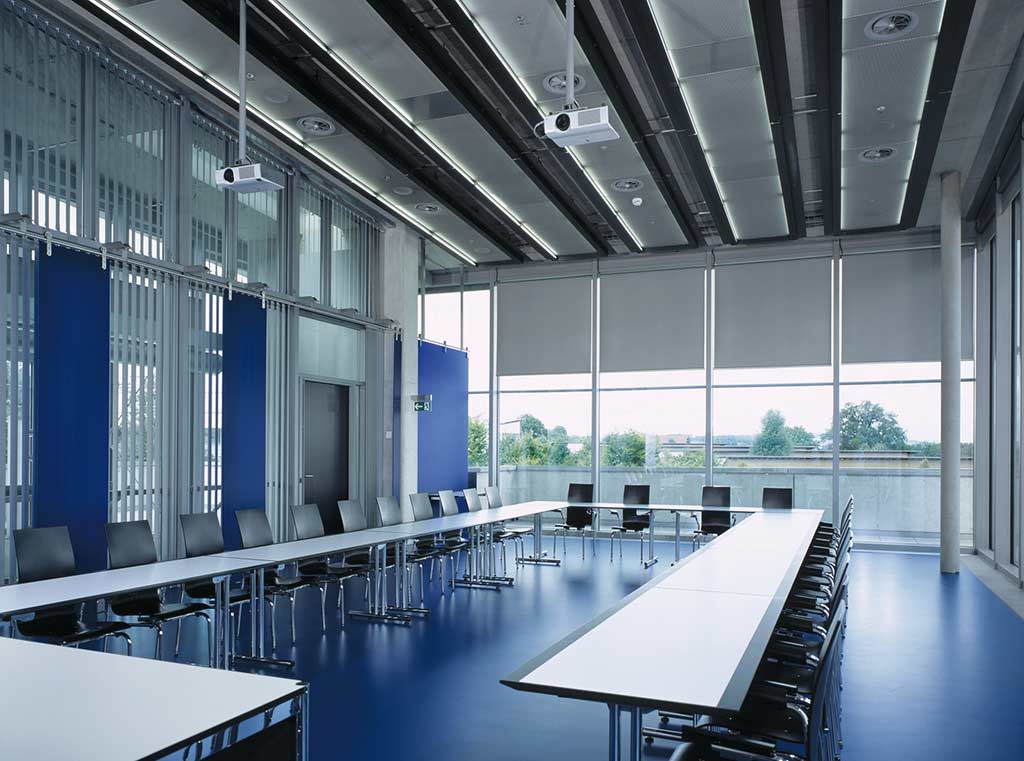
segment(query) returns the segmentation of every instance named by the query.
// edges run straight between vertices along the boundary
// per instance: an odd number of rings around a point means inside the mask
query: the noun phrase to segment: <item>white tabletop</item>
[[[762,512],[764,508],[749,506],[719,507],[704,507],[699,505],[667,504],[660,503],[652,504],[629,504],[613,502],[599,502],[593,503],[573,502],[564,504],[572,506],[591,507],[595,509],[610,510],[634,509],[643,512],[647,510],[694,513],[701,513],[706,511],[750,514]]]
[[[84,761],[133,761],[172,752],[188,742],[301,694],[305,686],[295,680],[269,677],[38,644],[22,640],[0,639],[0,671],[3,675],[3,688],[0,692],[0,741],[5,759],[74,759]]]
[[[259,562],[238,558],[233,559],[215,556],[205,556],[169,561],[32,582],[0,586],[0,615],[13,615],[55,606],[92,600],[149,589],[171,586],[192,581],[243,572],[259,566]]]
[[[727,714],[740,708],[823,512],[816,510],[765,511],[748,518],[624,600],[624,601],[528,663],[502,682],[517,689],[608,703]]]
[[[227,559],[242,559],[268,565],[289,563],[312,558],[318,558],[365,548],[378,544],[388,543],[396,540],[394,533],[387,529],[368,529],[349,533],[342,533],[302,540],[289,541],[255,548],[243,549],[222,553],[216,556]]]

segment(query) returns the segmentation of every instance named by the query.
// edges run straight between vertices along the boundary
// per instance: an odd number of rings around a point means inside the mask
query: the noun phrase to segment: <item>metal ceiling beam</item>
[[[609,38],[595,12],[590,0],[580,0],[576,6],[575,35],[623,124],[675,220],[690,246],[704,245],[704,239],[658,135],[652,134],[648,120]],[[565,14],[565,0],[558,0],[559,7]]]
[[[446,20],[435,23],[430,20],[431,15],[442,13],[435,6],[428,11],[422,10],[414,11],[401,0],[367,0],[368,3],[491,137],[520,168],[539,190],[598,253],[615,253],[607,239],[580,207],[577,195],[569,192],[563,177],[556,177],[542,161],[538,149],[547,150],[539,139],[533,138],[533,146],[526,144],[517,130],[492,103],[456,55],[451,45],[445,45],[443,35],[452,33],[452,26]],[[525,127],[532,133],[532,123],[525,123]]]
[[[524,90],[492,46],[457,0],[433,0],[433,4],[441,11],[454,31],[481,64],[482,68],[495,83],[498,91],[513,105],[516,112],[531,125],[537,124],[543,117],[535,102]],[[618,215],[566,149],[552,147],[544,153],[553,158],[606,225],[611,229],[627,250],[637,253],[641,250]],[[606,247],[599,253],[609,253]]]
[[[750,0],[749,5],[780,180],[791,240],[806,236],[806,223],[790,84],[781,3],[777,0]]]
[[[954,85],[975,5],[975,0],[958,0],[946,3],[939,34],[907,189],[900,221],[901,227],[912,227],[916,225],[932,170],[950,98]]]
[[[665,135],[670,139],[674,139],[688,162],[720,238],[724,244],[736,244],[736,239],[695,128],[684,100],[667,50],[662,41],[653,12],[647,0],[615,0],[618,15],[628,24],[637,41],[636,49],[649,73],[650,84],[664,105],[673,131]]]
[[[505,220],[509,218],[413,129],[383,105],[378,97],[341,65],[286,14],[264,0],[249,0],[248,37],[249,52],[374,152],[433,196],[449,211],[497,245],[500,251],[515,262],[528,260],[518,246],[529,245],[542,252],[540,243],[519,226]],[[232,40],[237,40],[238,3],[226,0],[183,0]]]
[[[827,68],[818,68],[819,72],[827,71],[827,84],[828,90],[823,99],[828,119],[827,134],[824,125],[819,133],[823,139],[821,154],[822,160],[823,195],[825,202],[825,233],[835,235],[842,231],[841,181],[842,173],[841,137],[842,133],[841,106],[842,102],[842,0],[823,0],[813,4],[817,12],[815,28],[821,30],[821,41],[815,60]]]

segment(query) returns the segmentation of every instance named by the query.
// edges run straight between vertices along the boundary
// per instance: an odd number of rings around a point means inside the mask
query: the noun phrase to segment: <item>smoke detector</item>
[[[633,192],[642,188],[644,184],[642,180],[635,178],[622,178],[614,181],[611,184],[612,189],[619,192]]]
[[[439,212],[439,208],[437,205],[429,203],[419,203],[414,206],[416,210],[426,214],[436,214]]]
[[[869,21],[864,30],[867,38],[876,41],[888,41],[898,39],[907,35],[917,27],[919,20],[917,14],[910,11],[891,11],[878,15]]]
[[[307,135],[314,137],[323,137],[335,134],[337,130],[337,125],[332,121],[326,117],[321,115],[310,115],[301,117],[296,120],[296,125],[300,131]]]
[[[861,152],[859,156],[860,161],[871,164],[884,162],[892,158],[896,153],[896,149],[888,146],[880,146],[873,148],[867,149]]]
[[[560,97],[566,93],[567,79],[566,71],[558,71],[550,74],[545,77],[543,81],[543,86],[546,91]],[[582,90],[586,83],[584,78],[578,74],[574,74],[574,89],[577,91]]]
[[[411,187],[404,185],[397,185],[392,188],[392,192],[400,196],[408,196],[412,195],[414,191]]]

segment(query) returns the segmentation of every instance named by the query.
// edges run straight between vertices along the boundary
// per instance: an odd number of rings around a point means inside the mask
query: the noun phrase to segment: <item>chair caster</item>
[[[667,726],[669,720],[667,716],[661,716],[660,719],[660,724],[663,726]],[[652,740],[654,738],[647,738],[648,740]]]
[[[644,739],[645,745],[649,746],[653,745],[655,739],[651,736],[646,736]]]

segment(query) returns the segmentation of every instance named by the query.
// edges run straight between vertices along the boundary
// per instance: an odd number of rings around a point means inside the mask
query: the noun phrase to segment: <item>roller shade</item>
[[[746,264],[718,267],[715,272],[715,366],[721,368],[781,367],[827,365],[831,364],[831,258],[821,258]]]
[[[704,268],[695,268],[610,275],[602,275],[600,283],[600,367],[603,372],[690,369],[704,367]]]
[[[592,281],[589,277],[499,283],[497,291],[497,374],[502,375],[581,373],[591,372],[591,315]]]
[[[941,260],[939,250],[927,250],[850,256],[843,258],[842,293],[843,339],[842,360],[849,363],[872,362],[941,361]],[[973,293],[974,289],[973,254],[963,256],[962,285],[962,356],[966,359],[973,357]]]

